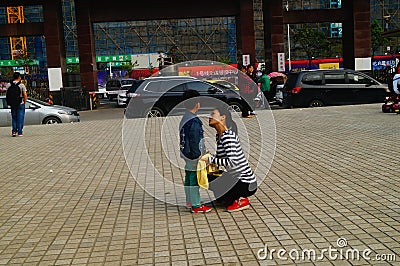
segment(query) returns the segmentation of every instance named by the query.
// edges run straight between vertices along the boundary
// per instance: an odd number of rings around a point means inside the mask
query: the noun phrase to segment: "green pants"
[[[186,202],[191,203],[192,207],[196,208],[201,206],[199,188],[197,180],[197,172],[192,170],[197,169],[195,168],[194,167],[193,162],[186,162],[185,171],[185,179],[184,183],[185,189],[186,198]]]

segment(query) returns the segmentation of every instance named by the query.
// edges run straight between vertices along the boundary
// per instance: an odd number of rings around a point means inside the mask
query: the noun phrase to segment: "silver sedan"
[[[47,103],[34,99],[30,98],[29,97],[25,105],[25,125],[50,124],[64,123],[79,122],[80,118],[79,113],[75,109],[67,107],[47,104]],[[0,96],[0,126],[11,126],[11,110],[9,106],[7,106],[5,96]]]

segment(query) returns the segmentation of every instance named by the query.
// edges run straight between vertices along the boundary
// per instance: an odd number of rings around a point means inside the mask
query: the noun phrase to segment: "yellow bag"
[[[197,177],[198,185],[202,188],[207,189],[209,188],[209,184],[207,175],[210,164],[207,168],[206,163],[207,162],[205,162],[201,160],[198,161],[197,170]],[[206,154],[200,159],[204,159],[212,157],[211,156],[210,154]]]

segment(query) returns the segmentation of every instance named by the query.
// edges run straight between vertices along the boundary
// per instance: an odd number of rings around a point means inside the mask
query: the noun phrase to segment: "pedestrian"
[[[257,97],[258,91],[258,85],[256,89],[254,86],[251,86],[251,89],[247,99],[250,105],[250,115],[256,115],[254,111],[256,106],[255,105],[255,101],[253,100]],[[249,78],[253,81],[253,83],[257,84],[257,79],[258,81],[257,75],[255,69],[253,65],[249,65],[247,68],[247,74]]]
[[[11,107],[12,125],[12,137],[19,136],[23,136],[23,132],[25,112],[25,106],[27,99],[27,91],[25,85],[21,81],[21,76],[19,72],[14,72],[13,77],[13,81],[7,84],[6,89],[7,89],[6,98],[7,104]]]
[[[269,96],[270,88],[270,79],[267,74],[267,72],[268,71],[264,70],[261,77],[259,78],[257,82],[260,83],[260,89],[262,92],[266,100],[269,101]]]
[[[200,198],[199,187],[197,179],[197,166],[199,158],[205,153],[204,136],[203,124],[196,114],[200,108],[199,93],[193,90],[187,90],[184,94],[184,103],[186,111],[179,125],[180,135],[180,146],[181,156],[185,161],[185,181],[184,181],[186,200],[186,206],[190,208],[192,213],[205,213],[211,211],[211,208],[201,204]]]
[[[257,80],[257,76],[255,70],[254,72],[254,67],[253,65],[249,65],[247,68],[247,74],[256,84]]]
[[[253,95],[254,85],[253,87],[254,82],[252,80],[247,74],[247,68],[243,65],[238,68],[241,70],[241,73],[238,73],[238,83],[239,91],[240,95],[244,101],[242,108],[242,117],[247,118],[251,118],[250,112],[252,111],[252,106],[251,108],[252,103],[256,103],[254,101]]]
[[[225,107],[216,107],[213,111],[209,119],[209,126],[214,128],[216,131],[217,148],[216,155],[213,155],[208,158],[201,158],[208,164],[215,164],[219,166],[223,166],[225,170],[220,177],[216,177],[209,185],[215,196],[219,201],[224,203],[227,207],[227,212],[239,211],[250,207],[250,203],[248,197],[253,195],[257,189],[257,180],[243,152],[236,130],[235,123],[229,110]]]

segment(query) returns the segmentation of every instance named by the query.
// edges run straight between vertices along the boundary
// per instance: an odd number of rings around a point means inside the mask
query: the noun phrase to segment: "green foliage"
[[[372,55],[375,55],[376,52],[380,47],[385,46],[389,43],[389,40],[386,38],[382,36],[383,32],[383,30],[381,26],[377,20],[374,20],[371,25],[371,41],[372,51]]]
[[[0,74],[2,79],[5,80],[11,80],[13,76],[14,71],[13,68],[9,67],[4,67],[0,68]]]
[[[126,63],[122,64],[121,69],[127,71],[129,73],[131,73],[136,66],[140,66],[139,65],[136,60],[135,62],[131,63],[133,62],[124,62]]]
[[[80,65],[78,64],[69,64],[71,65],[67,65],[67,72],[70,73],[79,73],[80,71]]]
[[[19,65],[24,67],[28,67],[34,65],[37,60],[35,57],[31,56],[26,52],[23,52],[15,58],[15,59],[18,64]]]
[[[149,70],[150,73],[152,73],[156,70],[155,69],[151,62],[150,61],[150,66],[148,70]]]
[[[311,66],[311,59],[326,55],[327,51],[329,51],[330,43],[327,36],[322,32],[317,31],[313,29],[310,26],[306,25],[305,26],[295,31],[293,39],[295,45],[295,49],[302,50],[306,55],[309,62],[309,66]]]
[[[229,57],[220,57],[219,59],[219,63],[220,62],[224,64],[228,64],[227,65],[231,64],[231,61]]]

